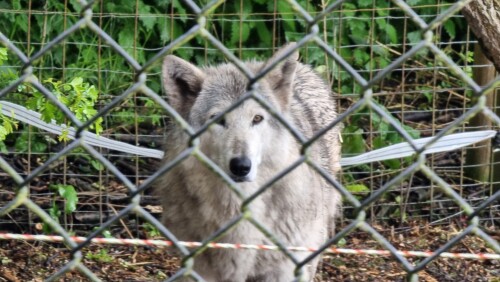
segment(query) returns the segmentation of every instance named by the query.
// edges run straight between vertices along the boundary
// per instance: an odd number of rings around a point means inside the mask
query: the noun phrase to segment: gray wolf
[[[274,176],[284,170],[300,158],[301,146],[287,129],[255,100],[249,99],[214,122],[199,138],[199,149],[235,181],[246,195],[250,196]],[[302,163],[256,198],[249,206],[249,215],[269,230],[287,246],[318,247],[327,240],[329,230],[333,230],[335,217],[340,199],[339,193],[306,163]],[[226,184],[221,178],[194,156],[190,156],[161,177],[156,184],[163,208],[162,223],[181,241],[202,241],[242,213],[241,208],[242,201]],[[249,81],[232,63],[200,68],[171,54],[164,59],[162,76],[169,104],[196,130],[211,122],[248,91]],[[257,92],[281,115],[307,138],[336,119],[335,102],[325,82],[308,66],[298,62],[298,51],[278,64],[258,82]],[[194,259],[194,270],[207,281],[291,281],[295,279],[294,272],[296,265],[280,251],[233,250],[207,249]],[[338,127],[334,127],[324,135],[307,151],[308,157],[333,175],[339,171],[340,148]],[[270,240],[249,221],[245,220],[216,240],[227,243],[272,244]],[[170,161],[188,147],[189,137],[181,127],[173,124],[168,128],[164,162]],[[274,61],[289,45],[279,50],[268,62],[250,61],[244,64],[256,74],[269,63]],[[315,259],[305,267],[300,281],[312,281],[319,259]],[[293,255],[300,261],[310,254],[297,252]]]

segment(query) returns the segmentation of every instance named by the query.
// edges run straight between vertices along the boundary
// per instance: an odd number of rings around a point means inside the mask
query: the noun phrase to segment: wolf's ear
[[[168,55],[164,60],[162,70],[162,74],[164,87],[167,93],[168,101],[180,115],[187,119],[190,111],[198,95],[201,90],[205,75],[200,69],[188,62],[182,59],[172,55]]]
[[[295,77],[296,70],[298,63],[299,52],[295,50],[291,54],[276,65],[266,77],[271,87],[277,98],[280,103],[283,110],[287,109],[293,94],[293,85]],[[281,48],[269,59],[265,65],[269,65],[273,63],[283,55],[286,51],[295,47],[296,43],[289,43]]]

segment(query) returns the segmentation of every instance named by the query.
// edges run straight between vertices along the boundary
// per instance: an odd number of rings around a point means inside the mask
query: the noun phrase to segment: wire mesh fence
[[[189,273],[195,279],[204,279],[193,269],[193,260],[202,259],[205,247],[233,227],[249,223],[256,227],[295,264],[295,280],[303,277],[307,265],[329,247],[362,237],[389,251],[403,271],[399,276],[414,280],[442,253],[472,237],[485,241],[489,252],[500,253],[496,235],[499,220],[497,162],[490,143],[451,152],[422,155],[423,148],[415,148],[416,157],[343,168],[340,176],[332,175],[306,156],[305,152],[318,140],[342,124],[343,157],[422,137],[437,136],[433,142],[449,133],[496,127],[499,123],[495,101],[487,101],[497,93],[498,78],[480,86],[471,78],[473,71],[490,66],[473,64],[473,39],[459,10],[468,2],[396,1],[389,3],[374,1],[186,1],[87,2],[14,3],[1,6],[4,26],[0,31],[0,41],[7,48],[1,60],[0,97],[39,111],[45,119],[70,124],[78,130],[75,142],[18,124],[3,115],[4,125],[15,124],[2,141],[0,227],[3,232],[48,233],[62,236],[69,254],[66,262],[42,276],[48,280],[69,279],[73,269],[90,280],[103,279],[102,273],[90,264],[87,248],[93,238],[109,234],[129,238],[161,235],[171,241],[182,257],[179,268],[161,279],[176,279]],[[238,103],[250,100],[258,102],[279,125],[297,138],[303,152],[292,166],[266,180],[255,194],[245,194],[226,172],[207,158],[199,143],[210,126],[194,127],[168,103],[162,93],[159,63],[170,52],[199,65],[214,64],[223,60],[235,66],[247,80],[249,92]],[[329,186],[343,196],[343,212],[335,233],[322,241],[317,250],[297,260],[297,253],[287,251],[285,243],[246,209],[296,166],[302,164],[322,176]],[[205,234],[197,248],[187,249],[159,222],[160,205],[152,190],[153,181],[177,167],[189,156],[195,156],[227,182],[226,188],[243,197],[240,215],[229,219],[214,233]],[[300,50],[301,60],[313,66],[336,94],[338,118],[307,138],[266,102],[254,87],[295,50]],[[189,145],[170,161],[162,164],[150,159],[92,147],[85,143],[87,130],[118,140],[159,149],[165,142],[164,132],[174,124],[188,135]],[[448,224],[459,230],[437,242],[422,247],[437,251],[427,259],[414,260],[403,257],[390,237],[434,224]],[[289,48],[276,61],[256,71],[243,62],[249,59],[265,60],[289,40],[298,44]],[[330,268],[343,268],[326,259],[317,280],[336,279],[327,273]],[[485,148],[491,153],[479,163],[470,163],[468,157]],[[468,173],[475,167],[487,168],[489,178],[481,179]],[[241,104],[235,104],[218,113],[214,124]],[[479,114],[485,115],[487,122],[478,125],[468,121]],[[71,234],[87,236],[88,241],[78,242],[70,239]]]

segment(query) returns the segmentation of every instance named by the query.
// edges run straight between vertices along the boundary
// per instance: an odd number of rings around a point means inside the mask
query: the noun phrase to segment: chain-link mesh
[[[71,252],[70,259],[57,272],[47,275],[47,280],[54,281],[76,268],[92,281],[100,280],[89,266],[82,262],[84,255],[82,249],[89,246],[91,239],[102,235],[116,223],[134,214],[137,218],[154,226],[166,238],[170,240],[183,257],[180,270],[168,279],[173,280],[187,274],[196,279],[204,280],[193,269],[193,261],[206,249],[207,245],[244,221],[250,222],[275,244],[296,266],[296,278],[300,277],[303,267],[320,255],[325,249],[337,244],[350,233],[358,230],[367,233],[382,246],[390,251],[406,272],[409,280],[416,280],[420,272],[441,253],[447,251],[467,236],[474,235],[485,240],[494,252],[500,253],[498,242],[480,227],[480,214],[498,200],[500,193],[496,189],[475,208],[457,192],[456,187],[438,176],[422,151],[443,136],[463,127],[464,123],[478,113],[483,113],[496,125],[500,124],[500,119],[492,110],[486,107],[486,93],[495,89],[500,81],[498,78],[484,87],[478,85],[434,41],[435,32],[447,20],[457,14],[468,1],[458,1],[431,20],[424,19],[404,1],[394,1],[394,9],[398,9],[418,27],[422,38],[404,53],[368,78],[348,63],[332,45],[323,39],[320,25],[328,15],[339,10],[345,1],[337,1],[324,7],[322,12],[313,14],[293,0],[286,1],[305,28],[304,33],[295,46],[286,50],[276,61],[255,73],[217,38],[208,27],[212,14],[225,1],[211,1],[205,4],[184,0],[185,7],[191,10],[194,20],[190,28],[175,38],[142,65],[97,23],[92,10],[98,3],[82,1],[79,19],[33,54],[25,54],[8,38],[9,31],[1,29],[0,40],[23,65],[20,77],[0,90],[0,97],[4,97],[26,83],[37,90],[56,107],[77,130],[76,139],[65,144],[59,151],[27,173],[18,171],[4,156],[0,157],[0,168],[15,184],[13,196],[1,206],[0,214],[5,215],[24,207],[51,228],[53,233],[64,237],[66,246]],[[249,81],[249,92],[216,118],[213,122],[248,100],[256,101],[280,122],[301,143],[303,155],[287,169],[271,178],[255,193],[247,197],[234,181],[199,149],[198,138],[207,131],[210,123],[195,131],[159,94],[149,86],[147,75],[164,56],[182,47],[193,38],[201,38],[238,69]],[[247,207],[277,181],[301,164],[306,164],[322,176],[331,186],[342,194],[345,206],[352,207],[350,223],[342,227],[317,250],[304,260],[298,260],[279,238],[252,216]],[[333,122],[309,138],[302,135],[298,129],[277,113],[269,103],[261,97],[254,86],[281,61],[294,52],[306,46],[314,46],[321,49],[336,66],[351,77],[353,82],[358,85],[359,98]],[[359,198],[336,178],[305,155],[306,150],[327,132],[363,110],[367,110],[385,121],[405,141],[411,143],[418,157],[367,197]],[[206,234],[201,247],[189,249],[178,243],[178,239],[155,218],[141,203],[144,199],[144,193],[158,178],[190,156],[194,156],[224,180],[229,188],[243,200],[241,216],[234,218],[213,234]],[[398,120],[374,99],[373,88],[404,63],[426,49],[445,70],[449,71],[469,89],[476,102],[438,132],[432,142],[421,149],[412,144],[413,138]],[[181,127],[190,138],[190,146],[173,160],[161,166],[144,181],[134,183],[112,162],[99,151],[85,143],[86,133],[97,119],[110,115],[116,107],[139,94],[149,97],[167,113],[170,121]],[[35,67],[42,58],[57,49],[62,42],[81,30],[98,37],[117,53],[133,73],[133,79],[122,94],[114,97],[91,118],[83,122],[46,87],[36,79]],[[453,201],[467,221],[467,226],[435,251],[434,255],[420,261],[410,261],[397,252],[397,248],[367,221],[367,211],[394,187],[406,181],[416,172],[423,174],[431,183],[432,187]],[[121,209],[114,214],[106,214],[97,228],[87,236],[88,240],[82,243],[76,243],[70,238],[71,234],[30,196],[30,188],[44,172],[49,171],[78,148],[82,149],[101,164],[127,189]]]

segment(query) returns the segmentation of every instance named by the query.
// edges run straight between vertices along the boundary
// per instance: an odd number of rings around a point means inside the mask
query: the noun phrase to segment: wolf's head
[[[163,81],[168,97],[169,102],[182,117],[186,119],[195,130],[209,122],[217,120],[200,138],[202,151],[236,181],[241,182],[254,181],[259,173],[263,165],[276,167],[272,162],[285,162],[279,157],[286,157],[290,149],[290,137],[275,118],[258,103],[252,99],[248,99],[233,110],[225,113],[230,106],[248,91],[249,85],[248,79],[235,67],[229,63],[213,67],[199,68],[184,60],[174,56],[170,55],[165,58],[163,66]],[[293,83],[297,66],[298,52],[294,53],[279,63],[258,82],[257,92],[271,104],[278,113],[287,117],[293,93]],[[289,45],[281,49],[267,62],[248,62],[246,66],[255,73],[267,65],[275,62]]]

